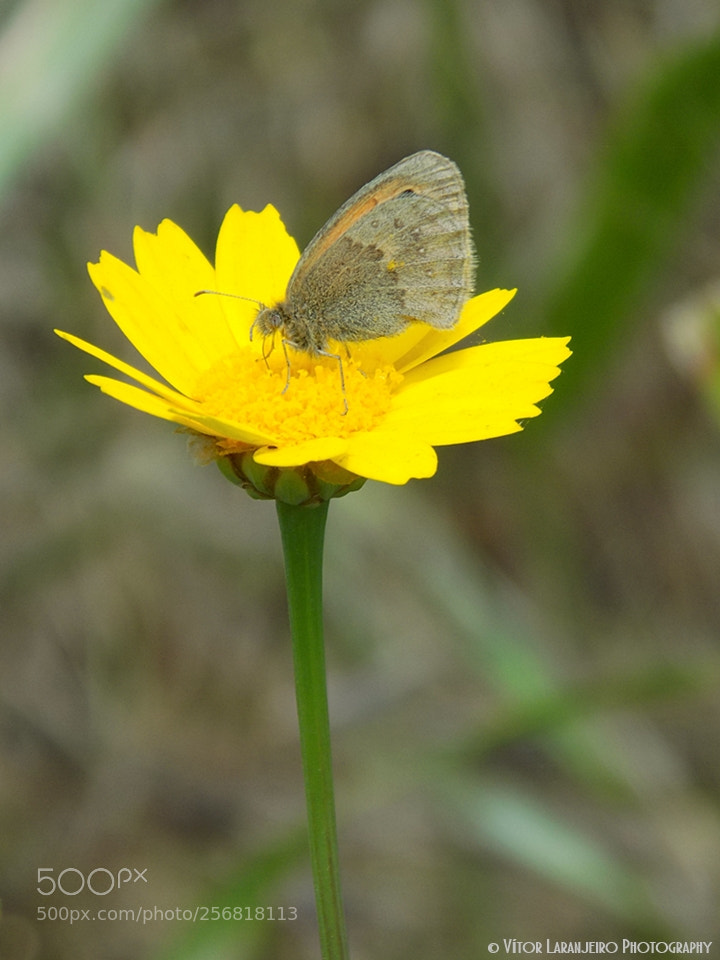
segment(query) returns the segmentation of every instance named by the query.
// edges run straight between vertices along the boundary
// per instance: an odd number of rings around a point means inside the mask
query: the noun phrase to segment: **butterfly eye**
[[[267,337],[284,327],[284,318],[282,314],[279,310],[271,308],[263,307],[258,313],[250,328],[250,340],[253,340],[253,335],[256,329],[262,337]]]

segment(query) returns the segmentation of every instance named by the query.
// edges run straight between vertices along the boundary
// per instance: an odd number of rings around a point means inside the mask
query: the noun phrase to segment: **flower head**
[[[86,379],[114,398],[145,412],[174,422],[204,440],[205,456],[218,460],[225,471],[256,495],[300,503],[344,493],[370,478],[395,484],[433,475],[438,465],[434,446],[470,442],[520,431],[520,421],[540,413],[537,403],[551,392],[549,382],[559,373],[558,364],[568,357],[567,338],[541,338],[481,344],[438,355],[485,324],[509,302],[515,291],[493,290],[468,300],[455,327],[444,332],[416,322],[395,337],[331,347],[336,356],[313,355],[286,348],[280,337],[250,336],[259,305],[280,304],[300,253],[272,205],[256,214],[233,206],[225,217],[218,238],[214,268],[180,227],[165,219],[154,234],[136,228],[134,235],[135,270],[106,251],[88,271],[114,321],[165,382],[150,376],[73,335],[56,330],[59,335],[135,382],[90,374]],[[195,295],[208,289],[224,295]]]

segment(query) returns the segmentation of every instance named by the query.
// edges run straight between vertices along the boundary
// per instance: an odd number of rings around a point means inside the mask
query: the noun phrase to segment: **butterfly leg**
[[[347,343],[345,343],[344,346],[346,354],[348,360],[352,360],[352,355],[349,347]],[[367,374],[361,368],[357,367],[357,371],[364,377],[367,378]],[[336,356],[335,354],[331,356]]]
[[[275,347],[274,335],[272,336],[266,336],[263,338],[262,349],[262,358],[268,370],[270,369],[269,358]],[[287,360],[287,354],[286,356],[286,362]],[[268,340],[269,342],[269,348],[268,345]]]
[[[341,355],[321,350],[319,351],[320,355],[336,360],[338,364],[341,388],[342,391],[344,408],[342,416],[346,415],[349,409],[346,393],[344,372]],[[345,346],[349,356],[350,356],[349,351]]]
[[[288,350],[288,346],[295,348],[297,347],[293,342],[283,338],[281,342],[282,344],[283,352],[286,365],[286,382],[281,394],[285,394],[290,386],[291,376],[291,365]]]
[[[322,350],[318,350],[318,355],[324,356],[337,361],[344,407],[342,415],[346,415],[349,409],[346,392],[344,370],[341,355]],[[283,338],[281,342],[286,363],[286,368],[287,372],[285,385],[281,393],[284,394],[288,389],[290,385],[291,375],[291,366],[288,351],[288,346],[296,349],[300,349],[294,342]]]

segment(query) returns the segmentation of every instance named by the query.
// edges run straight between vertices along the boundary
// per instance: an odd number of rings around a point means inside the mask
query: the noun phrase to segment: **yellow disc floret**
[[[370,373],[362,369],[353,357],[342,356],[342,380],[338,361],[332,357],[315,357],[291,351],[288,356],[289,369],[282,355],[274,355],[266,360],[250,350],[240,350],[217,361],[198,377],[194,396],[208,414],[228,420],[238,420],[255,428],[259,432],[276,438],[279,444],[293,444],[325,436],[347,437],[354,433],[374,429],[389,411],[393,391],[403,378],[392,365],[384,364],[370,367]],[[230,452],[226,441],[224,452]]]

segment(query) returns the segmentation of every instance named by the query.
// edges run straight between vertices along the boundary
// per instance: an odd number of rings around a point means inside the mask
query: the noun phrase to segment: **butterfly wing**
[[[436,153],[426,150],[404,159],[360,189],[337,212],[310,242],[298,263],[287,289],[288,310],[302,323],[315,328],[317,344],[331,340],[367,340],[400,332],[410,321],[422,321],[440,329],[448,329],[456,323],[462,306],[472,293],[474,261],[464,183],[456,164]]]

